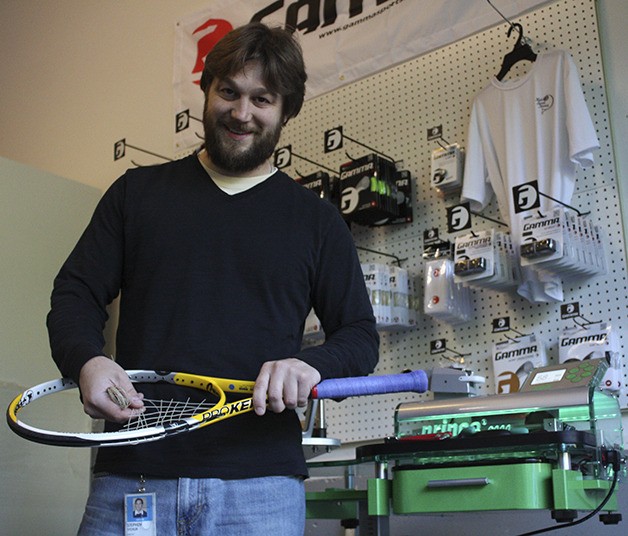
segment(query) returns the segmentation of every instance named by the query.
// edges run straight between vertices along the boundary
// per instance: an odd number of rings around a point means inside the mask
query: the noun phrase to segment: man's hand
[[[269,409],[274,412],[279,413],[287,409],[293,409],[306,406],[312,388],[322,380],[320,374],[315,368],[296,358],[288,358],[275,361],[271,361],[264,363],[256,380],[253,397],[254,408],[257,415],[262,415],[266,412],[267,404]]]
[[[79,384],[85,412],[92,418],[105,419],[114,422],[125,422],[144,410],[143,395],[137,393],[124,370],[112,360],[104,356],[96,356],[88,361],[80,370]],[[112,400],[106,389],[116,386],[125,396],[129,403],[128,407],[122,408]]]

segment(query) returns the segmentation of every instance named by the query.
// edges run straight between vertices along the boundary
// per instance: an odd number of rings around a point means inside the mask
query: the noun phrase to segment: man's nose
[[[243,123],[248,122],[251,118],[251,103],[249,99],[245,98],[240,98],[233,102],[233,106],[231,115],[235,119]]]

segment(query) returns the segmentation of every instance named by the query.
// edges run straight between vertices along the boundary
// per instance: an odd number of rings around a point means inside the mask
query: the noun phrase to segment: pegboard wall
[[[335,170],[348,159],[344,151],[354,159],[370,151],[346,140],[342,150],[324,154],[324,131],[342,125],[344,135],[404,163],[403,168],[411,171],[414,181],[414,223],[374,228],[352,226],[356,245],[403,259],[401,265],[423,281],[424,263],[422,258],[423,230],[439,227],[442,237],[454,239],[446,233],[446,207],[458,203],[458,198],[441,199],[430,187],[430,153],[439,146],[427,139],[427,129],[442,124],[444,140],[465,146],[472,100],[499,70],[504,55],[512,49],[516,35],[506,36],[509,24],[505,23],[306,103],[300,115],[285,127],[281,144],[291,144],[295,153]],[[622,355],[626,362],[626,256],[611,139],[594,0],[560,0],[512,21],[521,23],[534,51],[567,49],[575,59],[586,100],[602,147],[595,152],[595,166],[578,171],[576,189],[571,205],[590,215],[594,222],[602,223],[607,233],[609,274],[564,287],[565,303],[579,301],[582,315],[591,321],[610,321],[619,338]],[[380,361],[375,373],[396,373],[406,369],[429,369],[452,364],[441,355],[430,355],[430,341],[446,338],[448,348],[465,354],[465,367],[488,379],[479,394],[493,394],[491,344],[505,339],[503,335],[491,333],[493,319],[508,315],[515,330],[539,335],[546,343],[550,363],[557,363],[559,333],[574,322],[560,319],[560,304],[533,304],[515,294],[487,290],[473,290],[474,320],[455,328],[420,314],[417,327],[409,331],[381,333]],[[368,397],[326,404],[328,434],[347,442],[379,438],[393,434],[393,410],[399,402],[429,398],[430,393]],[[318,170],[312,164],[294,159],[286,173],[306,175]],[[391,262],[386,257],[360,251],[361,262]],[[524,74],[531,64],[522,61],[510,71],[508,78]],[[494,200],[483,214],[500,219]],[[495,225],[476,218],[473,227],[478,231]],[[625,386],[620,398],[622,407],[628,406]],[[626,364],[622,382],[626,385]]]

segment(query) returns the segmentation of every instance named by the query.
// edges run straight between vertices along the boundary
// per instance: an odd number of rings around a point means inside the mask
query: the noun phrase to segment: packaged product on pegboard
[[[585,326],[575,326],[564,329],[559,338],[559,362],[562,363],[575,360],[580,361],[595,359],[606,359],[609,366],[601,383],[601,388],[618,393],[623,389],[623,361],[618,338],[610,323],[603,322],[601,323],[592,323]]]
[[[493,367],[493,376],[496,394],[517,393],[527,377],[533,369],[546,366],[548,362],[545,345],[543,341],[535,335],[525,335],[515,339],[494,343],[492,355]]]

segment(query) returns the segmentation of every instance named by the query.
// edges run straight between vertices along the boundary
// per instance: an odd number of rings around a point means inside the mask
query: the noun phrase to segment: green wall
[[[0,157],[0,364],[0,403],[4,412],[11,399],[27,387],[60,376],[51,360],[45,324],[53,278],[87,223],[101,194],[98,189],[52,175]],[[65,536],[76,533],[89,487],[90,450],[52,447],[31,443],[18,437],[3,423],[0,429],[0,515],[3,534],[44,534],[48,536]],[[65,419],[86,419],[79,406],[76,412],[63,414]]]

